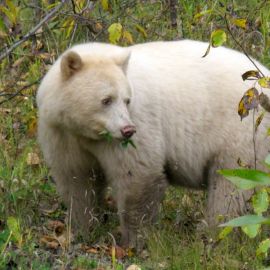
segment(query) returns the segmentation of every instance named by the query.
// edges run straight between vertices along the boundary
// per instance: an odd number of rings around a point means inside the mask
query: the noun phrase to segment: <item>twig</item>
[[[230,28],[227,18],[226,13],[224,17],[224,18],[226,25],[226,27],[229,33],[233,39],[235,43],[239,46],[245,55],[256,68],[261,74],[264,78],[266,76],[263,73],[254,61],[248,54],[245,49],[242,45],[235,37]]]
[[[54,14],[58,12],[58,10],[60,10],[68,0],[62,0],[61,4],[60,4],[56,7],[50,12],[34,27],[25,35],[19,40],[14,43],[0,55],[0,61],[1,61],[6,57],[16,48],[27,40],[33,35],[35,34],[38,29],[42,27],[43,24],[49,21]]]
[[[14,93],[13,93],[7,98],[1,101],[0,104],[1,105],[15,97],[21,94],[22,91],[40,82],[41,78],[40,78],[35,81],[21,88]]]
[[[253,123],[253,143],[254,159],[254,169],[256,170],[257,157],[256,148],[256,134],[255,119],[255,109],[253,109],[253,121],[252,119]]]

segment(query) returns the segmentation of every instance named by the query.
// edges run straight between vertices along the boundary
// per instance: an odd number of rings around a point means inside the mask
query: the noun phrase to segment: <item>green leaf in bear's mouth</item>
[[[106,130],[103,131],[98,134],[100,135],[106,140],[110,143],[112,142],[113,138],[112,134],[110,134],[112,133]]]
[[[128,138],[129,139],[125,139],[121,142],[121,146],[124,148],[127,148],[129,144],[134,148],[136,149],[136,145],[135,144],[132,140]]]

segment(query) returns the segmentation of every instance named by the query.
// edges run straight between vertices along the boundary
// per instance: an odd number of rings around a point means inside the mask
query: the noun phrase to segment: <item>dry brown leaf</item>
[[[183,195],[182,200],[182,204],[184,207],[191,208],[193,207],[193,203],[191,198],[187,195],[185,195],[187,194]]]
[[[48,228],[54,231],[58,236],[64,232],[65,227],[64,223],[63,223],[60,221],[55,220],[53,221],[49,221],[48,226]]]
[[[47,248],[54,249],[58,249],[60,245],[60,244],[56,238],[51,236],[43,236],[40,240],[40,242],[46,246]]]
[[[11,109],[7,108],[1,108],[0,106],[0,113],[4,114],[8,114],[11,113]]]
[[[36,134],[37,130],[37,120],[34,116],[29,123],[28,126],[28,132],[30,136],[34,136]]]
[[[40,159],[37,153],[31,152],[29,154],[28,152],[27,159],[27,165],[31,166],[35,166],[40,164]]]
[[[98,254],[99,252],[99,250],[95,248],[92,247],[92,248],[87,249],[86,251],[87,253]]]
[[[117,259],[121,259],[125,257],[126,255],[127,257],[127,253],[126,250],[125,250],[119,246],[116,245],[115,248],[115,256]]]
[[[21,65],[25,59],[27,57],[24,56],[18,59],[12,64],[12,68],[15,68]]]

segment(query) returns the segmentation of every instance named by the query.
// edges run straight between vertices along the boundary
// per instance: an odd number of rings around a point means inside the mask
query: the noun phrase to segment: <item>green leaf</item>
[[[219,233],[218,238],[219,240],[223,240],[226,236],[227,237],[228,234],[232,232],[233,228],[234,227],[227,226],[229,227],[226,227]]]
[[[215,48],[215,47],[219,47],[219,46],[223,45],[224,42],[226,42],[227,37],[225,32],[222,30],[216,30],[211,33],[210,42],[210,43],[205,53],[202,57],[206,57],[209,53],[211,48],[211,46]]]
[[[106,140],[110,143],[112,142],[113,138],[112,134],[108,131],[105,130],[105,131],[100,132],[99,135],[100,135]]]
[[[117,44],[119,41],[121,37],[122,33],[122,25],[119,23],[113,23],[113,25],[112,23],[108,29],[109,35],[109,41],[113,44]]]
[[[254,188],[261,185],[270,185],[270,178],[269,174],[266,173],[258,170],[250,169],[236,169],[232,170],[228,169],[229,170],[219,170],[218,173],[219,173],[225,177],[239,188],[245,190]]]
[[[241,228],[244,233],[248,235],[249,238],[255,238],[259,232],[261,227],[261,224],[255,224],[251,225],[243,226]]]
[[[125,139],[121,142],[121,146],[124,148],[127,148],[129,144],[134,148],[136,149],[136,145],[134,143],[131,139]]]
[[[259,215],[260,215],[264,212],[267,211],[269,204],[269,199],[267,190],[264,188],[260,190],[256,192],[256,194],[252,196],[252,203],[254,210],[255,213]]]
[[[266,256],[269,248],[270,248],[270,239],[266,239],[260,243],[259,246],[256,251],[256,256],[258,256],[262,255]]]
[[[12,217],[8,217],[7,221],[7,225],[10,232],[12,232],[12,234],[13,238],[19,247],[21,246],[22,242],[22,235],[20,231],[20,226],[18,220],[14,217],[10,216]]]
[[[216,30],[212,32],[211,37],[211,43],[212,47],[218,47],[223,45],[223,43],[225,43],[227,38],[226,33],[222,30],[218,29],[220,30]]]
[[[231,226],[232,227],[240,227],[249,225],[262,224],[270,224],[270,219],[261,216],[255,215],[245,215],[231,220],[223,224],[219,225],[221,227]]]

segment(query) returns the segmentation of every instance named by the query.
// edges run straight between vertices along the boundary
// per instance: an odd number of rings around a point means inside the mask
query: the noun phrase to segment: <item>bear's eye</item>
[[[103,105],[107,106],[111,104],[113,100],[112,101],[112,97],[108,97],[104,99],[103,98],[102,103]]]
[[[126,105],[129,105],[130,103],[130,99],[126,99],[125,101]]]

